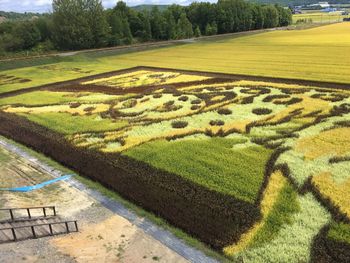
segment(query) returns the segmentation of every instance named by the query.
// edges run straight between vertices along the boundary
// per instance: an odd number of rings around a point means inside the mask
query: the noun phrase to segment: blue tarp
[[[54,183],[60,181],[68,179],[73,175],[65,175],[60,177],[59,177],[52,180],[47,181],[33,186],[27,186],[15,188],[0,188],[0,191],[4,191],[21,192],[28,192],[39,189],[43,187]]]

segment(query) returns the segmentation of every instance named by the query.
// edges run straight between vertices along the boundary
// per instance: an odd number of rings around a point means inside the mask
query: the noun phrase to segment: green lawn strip
[[[67,92],[40,91],[35,91],[13,96],[0,99],[0,105],[10,105],[17,104],[31,106],[43,105],[47,105],[62,104],[70,102],[79,102],[84,103],[101,102],[115,99],[120,98],[126,97],[128,96],[109,95],[101,93],[97,93],[83,92],[78,94],[81,96],[73,96],[77,93]]]
[[[350,244],[350,225],[348,224],[342,223],[332,222],[329,229],[328,236],[329,238],[337,241],[344,242],[348,244]]]
[[[233,145],[239,143],[243,140],[219,138],[213,138],[202,140],[181,140],[169,142],[165,140],[154,141],[128,150],[124,154],[128,156],[145,162],[159,169],[162,169],[179,175],[198,184],[215,191],[230,195],[250,203],[255,201],[263,180],[265,165],[270,156],[272,151],[259,146],[252,146],[247,148],[236,150],[232,149]]]
[[[87,116],[74,116],[68,113],[63,113],[49,112],[51,113],[29,114],[18,114],[25,117],[29,120],[63,134],[72,134],[82,132],[93,132],[108,131],[117,129],[125,126],[129,123],[126,121],[119,121],[113,122],[109,119],[103,119],[99,116],[95,114]]]
[[[40,91],[36,91],[34,92],[30,92],[26,93],[16,96],[8,97],[0,99],[0,105],[7,105],[18,104],[31,106],[38,105],[43,105],[58,104],[65,103],[78,98],[68,97],[69,93],[65,92],[60,92]]]
[[[10,158],[7,153],[0,148],[0,165],[5,163],[10,160]]]
[[[135,65],[133,63],[130,67],[129,63],[113,64],[103,63],[97,59],[97,60],[90,59],[86,57],[82,56],[74,57],[70,63],[65,61],[55,64],[51,64],[48,66],[53,66],[57,68],[51,69],[44,68],[38,67],[29,67],[14,69],[15,70],[3,71],[1,74],[32,80],[24,83],[18,83],[8,84],[0,86],[0,94],[6,92],[24,89],[28,88],[62,81],[71,80],[78,78],[97,74],[105,72],[128,68]],[[83,70],[81,71],[76,71],[75,69]]]
[[[206,254],[206,255],[217,259],[221,262],[231,262],[222,255],[211,249],[206,245],[188,234],[177,228],[169,224],[163,219],[124,199],[117,193],[113,191],[108,189],[99,183],[89,179],[76,174],[75,172],[63,166],[52,159],[46,156],[7,138],[0,136],[0,139],[8,142],[20,148],[41,161],[67,174],[75,174],[74,178],[85,185],[91,189],[99,192],[103,195],[108,197],[122,204],[140,217],[143,217],[148,219],[155,224],[170,232],[183,241],[187,244],[201,251]]]
[[[291,224],[293,219],[293,214],[300,212],[300,207],[297,198],[297,194],[290,184],[288,182],[283,188],[279,194],[276,201],[266,219],[263,225],[252,239],[248,247],[258,247],[272,240],[277,236],[279,231],[284,224]]]

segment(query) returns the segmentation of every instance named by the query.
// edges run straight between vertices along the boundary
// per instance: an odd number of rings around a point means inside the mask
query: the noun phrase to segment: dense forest
[[[290,25],[292,17],[290,10],[277,5],[263,5],[247,2],[243,0],[220,0],[216,3],[195,2],[188,6],[172,5],[162,10],[155,6],[150,10],[146,8],[137,10],[129,7],[122,1],[118,2],[114,8],[105,10],[102,5],[101,0],[53,0],[52,14],[48,14],[25,21],[7,21],[0,24],[0,54],[23,51],[44,52],[52,50],[73,50],[114,46],[153,41],[180,39],[219,34]]]

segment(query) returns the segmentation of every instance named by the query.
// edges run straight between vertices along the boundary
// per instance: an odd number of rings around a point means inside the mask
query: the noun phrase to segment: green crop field
[[[350,57],[344,54],[350,54],[350,27],[348,23],[339,23],[330,25],[303,30],[281,30],[232,38],[228,37],[209,40],[146,51],[115,55],[111,52],[91,54],[83,54],[66,58],[46,59],[48,64],[32,66],[29,64],[45,63],[45,59],[23,63],[13,62],[1,63],[0,68],[17,63],[26,66],[11,70],[3,70],[0,75],[0,93],[91,75],[136,66],[149,66],[240,74],[323,81],[346,83],[350,83]]]
[[[336,12],[332,12],[328,13],[324,12],[317,12],[297,14],[293,15],[293,23],[297,23],[298,20],[303,20],[305,21],[303,22],[308,22],[304,20],[308,20],[309,22],[316,23],[327,23],[342,22],[343,18],[347,18],[350,17],[349,15],[342,15],[342,12],[338,11]],[[309,20],[311,19],[312,21]]]
[[[257,80],[234,76],[143,67],[80,79],[58,85],[45,86],[0,98],[0,133],[27,145],[110,187],[216,249],[235,262],[345,262],[349,260],[350,242],[350,90],[337,88],[327,87],[273,79]],[[239,73],[248,73],[243,56],[258,62],[251,69],[258,75],[265,71],[280,78],[283,70],[286,77],[301,77],[320,80],[348,82],[349,60],[339,51],[350,49],[350,38],[337,38],[339,33],[348,30],[344,23],[302,31],[278,31],[217,42],[206,42],[100,59],[90,64],[74,64],[81,69],[64,75],[68,61],[41,71],[57,76],[54,80],[81,76],[107,70],[144,64]],[[4,84],[7,91],[47,81],[39,79],[40,73],[34,66],[2,73],[4,81],[17,82]],[[287,52],[287,45],[292,53],[303,49],[306,57],[297,63],[302,67],[288,72],[288,66],[273,70],[280,63],[291,63],[293,56]],[[272,55],[270,61],[262,59],[274,47],[275,52],[283,52],[287,58],[277,64],[278,58]],[[338,59],[325,65],[330,53],[316,56],[316,52],[326,49],[326,43],[329,50],[338,54]],[[253,56],[246,49],[257,47]],[[319,46],[313,42],[315,38],[323,41]],[[306,67],[315,74],[306,76]],[[30,81],[11,78],[3,76],[13,76]],[[326,38],[331,34],[335,35],[333,39]],[[322,72],[329,72],[320,78]]]

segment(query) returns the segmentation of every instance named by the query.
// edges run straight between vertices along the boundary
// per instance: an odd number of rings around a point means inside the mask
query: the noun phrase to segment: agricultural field
[[[329,23],[342,22],[344,17],[345,18],[346,18],[350,17],[349,15],[342,15],[342,11],[338,11],[334,12],[328,12],[330,13],[324,12],[308,12],[300,14],[294,14],[292,18],[293,18],[293,23],[295,24],[299,19],[299,23],[302,20],[309,23],[311,22],[314,23]]]
[[[341,83],[350,83],[350,57],[344,54],[350,54],[350,27],[348,22],[340,23],[301,30],[277,30],[261,33],[249,33],[236,36],[221,36],[195,42],[149,50],[122,54],[118,51],[80,54],[75,56],[47,58],[33,60],[4,62],[0,63],[1,74],[0,79],[0,93],[4,93],[62,81],[70,80],[91,75],[143,65],[148,66],[227,73],[284,78],[299,79]]]
[[[84,175],[92,178],[112,188],[122,195],[158,215],[219,251],[235,262],[347,262],[350,257],[350,177],[350,90],[323,85],[314,85],[271,78],[257,79],[234,75],[156,68],[139,67],[78,79],[17,92],[0,98],[0,133],[46,154]],[[271,34],[283,34],[286,32],[272,32]]]

